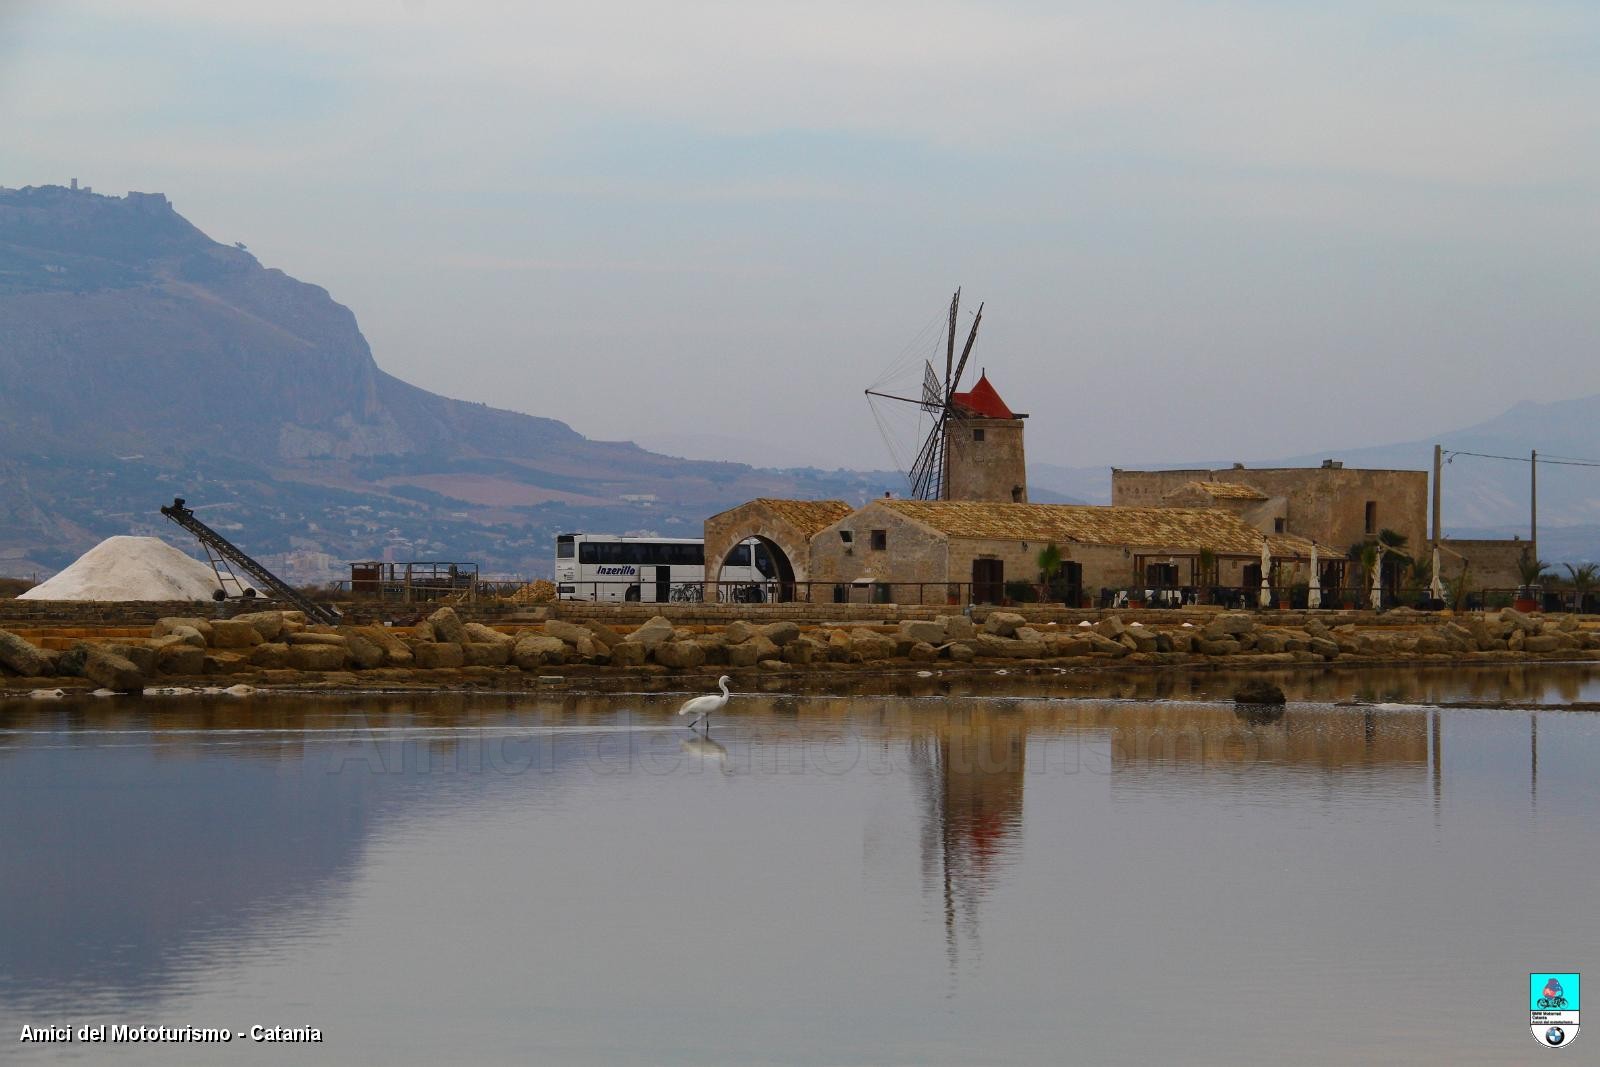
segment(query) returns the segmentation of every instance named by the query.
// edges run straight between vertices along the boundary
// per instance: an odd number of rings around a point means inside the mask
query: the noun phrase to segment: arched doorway
[[[710,579],[714,584],[716,599],[721,602],[744,603],[789,602],[796,599],[797,588],[796,572],[787,552],[773,539],[754,533],[731,547],[717,566],[717,574]]]

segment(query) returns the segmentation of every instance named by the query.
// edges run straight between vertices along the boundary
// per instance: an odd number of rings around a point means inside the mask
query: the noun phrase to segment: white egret
[[[720,696],[714,694],[695,697],[685,702],[679,709],[679,715],[694,715],[693,719],[689,724],[690,730],[704,721],[709,729],[709,717],[712,713],[721,709],[727,703],[729,696],[728,684],[731,678],[725,675],[719,678],[718,685],[721,691]]]

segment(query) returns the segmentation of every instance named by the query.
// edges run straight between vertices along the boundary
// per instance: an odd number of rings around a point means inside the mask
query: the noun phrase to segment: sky
[[[330,293],[353,310],[382,368],[435,392],[562,419],[584,434],[751,462],[882,468],[895,464],[862,390],[875,383],[911,390],[955,286],[963,287],[963,325],[986,303],[973,361],[1028,421],[1029,460],[1074,466],[1282,456],[1421,437],[1491,417],[1519,401],[1600,394],[1600,5],[1587,2],[1061,2],[622,0],[581,4],[141,0],[141,4],[0,0],[0,185],[84,182],[100,192],[159,191],[204,231]],[[902,411],[888,425],[902,455],[917,431]]]

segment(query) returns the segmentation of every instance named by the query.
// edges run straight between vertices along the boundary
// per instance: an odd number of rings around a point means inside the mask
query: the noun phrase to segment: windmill
[[[870,388],[865,390],[866,396],[913,405],[932,418],[932,425],[907,472],[910,496],[914,499],[945,499],[949,493],[945,475],[945,445],[947,425],[951,419],[961,417],[955,406],[955,394],[975,342],[983,311],[981,302],[958,361],[954,358],[961,290],[958,288],[953,295],[945,331],[945,373],[941,382],[930,360],[924,360],[921,394],[919,398],[906,397]]]

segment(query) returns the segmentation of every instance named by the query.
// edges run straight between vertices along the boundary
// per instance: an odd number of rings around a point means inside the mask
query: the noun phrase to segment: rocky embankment
[[[1076,625],[1031,624],[1022,615],[996,610],[978,622],[961,614],[885,625],[804,625],[791,621],[683,627],[659,615],[626,633],[602,623],[549,620],[536,626],[498,628],[463,620],[447,606],[413,628],[309,625],[299,611],[265,611],[223,619],[171,617],[157,620],[148,636],[73,640],[64,647],[44,647],[0,629],[0,673],[8,689],[73,685],[133,694],[153,685],[210,684],[377,686],[401,684],[513,686],[559,669],[570,670],[663,672],[879,668],[971,664],[1246,667],[1305,663],[1551,659],[1600,660],[1600,630],[1585,628],[1578,617],[1526,615],[1511,611],[1449,619],[1418,616],[1415,622],[1328,626],[1314,619],[1296,627],[1274,626],[1249,613],[1223,614],[1200,624],[1147,625],[1113,616]]]

